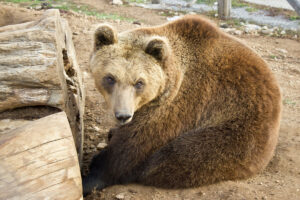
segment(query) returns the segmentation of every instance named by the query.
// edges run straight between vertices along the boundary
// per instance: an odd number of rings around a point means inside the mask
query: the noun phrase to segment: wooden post
[[[18,128],[6,132],[0,135],[0,199],[6,200],[21,199],[46,199],[69,200],[77,200],[82,199],[82,188],[80,170],[76,151],[72,134],[66,114],[63,111],[28,123]]]
[[[219,18],[223,19],[227,19],[230,18],[231,6],[231,0],[218,0],[218,14]]]
[[[287,0],[289,4],[293,7],[297,14],[300,16],[300,1],[298,0]]]

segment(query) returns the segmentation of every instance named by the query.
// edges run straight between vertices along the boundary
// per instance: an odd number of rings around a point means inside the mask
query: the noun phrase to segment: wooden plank
[[[37,120],[32,122],[29,122],[25,125],[1,135],[0,140],[0,199],[63,199],[65,200],[82,199],[82,191],[81,178],[77,155],[71,131],[66,114],[63,111]]]

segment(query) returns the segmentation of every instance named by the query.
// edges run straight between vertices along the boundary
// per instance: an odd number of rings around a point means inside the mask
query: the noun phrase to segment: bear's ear
[[[100,25],[96,30],[94,36],[94,51],[95,51],[99,50],[102,46],[107,45],[113,44],[117,42],[117,36],[116,32],[113,27],[109,26],[111,25],[104,24],[102,25]]]
[[[164,38],[157,36],[153,36],[155,37],[151,37],[146,44],[145,52],[150,55],[152,56],[159,61],[163,61],[164,60],[168,57],[170,49],[169,51],[169,48],[168,41]]]

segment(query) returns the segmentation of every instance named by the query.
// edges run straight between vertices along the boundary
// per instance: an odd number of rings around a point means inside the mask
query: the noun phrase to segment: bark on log
[[[39,109],[38,106],[53,107],[65,111],[68,117],[79,156],[80,161],[82,157],[83,131],[84,94],[81,74],[77,63],[75,52],[72,40],[72,35],[68,25],[67,21],[61,18],[58,10],[47,10],[41,20],[21,24],[11,25],[0,27],[0,119],[5,119],[8,115],[11,116],[15,113],[12,118],[20,118],[23,108]],[[49,113],[51,115],[52,109]]]
[[[300,16],[300,1],[298,0],[287,0],[289,4],[293,7],[297,14]]]
[[[0,199],[56,199],[69,200],[82,199],[82,190],[81,179],[76,150],[66,114],[63,111],[28,123],[25,125],[1,135],[0,140]]]

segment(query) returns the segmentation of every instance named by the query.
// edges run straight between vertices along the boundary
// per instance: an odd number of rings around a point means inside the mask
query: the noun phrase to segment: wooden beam
[[[76,151],[71,131],[66,114],[63,111],[37,120],[32,122],[29,122],[25,125],[13,130],[7,132],[0,135],[0,199],[56,199],[69,200],[82,199],[82,190],[80,170]]]
[[[223,19],[227,19],[230,18],[231,6],[231,0],[218,0],[218,14],[219,18]]]

